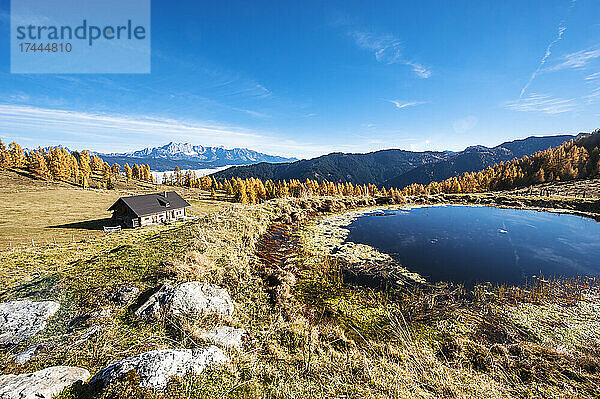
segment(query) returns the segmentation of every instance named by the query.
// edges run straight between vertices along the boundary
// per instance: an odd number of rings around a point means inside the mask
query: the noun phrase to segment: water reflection
[[[349,241],[370,245],[395,258],[411,271],[417,272],[432,282],[439,281],[459,282],[470,286],[478,282],[520,284],[532,276],[565,277],[600,274],[600,224],[593,220],[576,216],[524,210],[461,206],[440,206],[427,208],[416,208],[409,210],[396,210],[367,214],[360,217],[349,226]]]

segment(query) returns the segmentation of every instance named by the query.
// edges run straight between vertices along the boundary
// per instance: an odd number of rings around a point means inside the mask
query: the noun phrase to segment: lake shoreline
[[[347,241],[349,233],[348,226],[359,217],[372,213],[380,213],[385,216],[386,211],[430,207],[453,206],[490,207],[504,209],[529,210],[539,212],[574,215],[588,218],[600,222],[600,213],[588,211],[592,209],[600,209],[600,201],[551,197],[549,198],[491,193],[480,194],[444,194],[410,197],[403,203],[384,203],[391,199],[377,198],[372,205],[353,207],[344,207],[329,213],[321,212],[308,220],[300,228],[303,246],[310,249],[313,254],[330,257],[344,264],[346,269],[354,275],[367,273],[371,279],[375,276],[384,276],[398,286],[431,284],[418,274],[402,265],[390,256],[369,245]]]
[[[428,205],[432,204],[441,205],[470,205],[489,206],[507,209],[521,209],[564,214],[569,214],[587,217],[600,222],[600,200],[577,198],[546,197],[534,196],[513,195],[501,193],[482,193],[480,194],[441,194],[424,197],[416,197],[408,204],[417,204]]]
[[[335,248],[342,245],[347,235],[344,229],[361,215],[377,212],[384,215],[388,209],[410,209],[435,206],[496,206],[475,201],[464,203],[464,197],[457,201],[423,201],[414,197],[402,204],[378,204],[328,213],[316,212],[312,218],[297,224],[303,253],[300,270],[296,273],[297,283],[291,290],[296,300],[320,305],[324,310],[320,314],[328,315],[347,327],[348,335],[360,330],[358,338],[364,342],[368,330],[379,342],[382,326],[391,321],[396,332],[401,327],[410,333],[410,359],[422,359],[419,349],[432,345],[439,357],[453,368],[464,367],[476,370],[479,375],[488,376],[508,390],[497,397],[559,396],[565,392],[597,392],[597,378],[580,366],[584,360],[597,364],[597,356],[585,347],[598,339],[598,320],[596,316],[600,303],[597,279],[590,280],[582,279],[560,280],[537,278],[527,282],[526,287],[488,284],[477,285],[472,290],[452,283],[398,284],[374,286],[365,281],[351,281],[340,271],[353,263],[339,258],[343,254],[356,258],[356,252],[383,260],[388,256],[361,244],[354,251]],[[551,208],[511,206],[505,203],[495,207],[544,211]],[[563,377],[565,370],[578,370],[577,381]],[[400,321],[389,316],[389,309],[399,307]],[[561,383],[560,387],[545,382],[549,375]],[[561,213],[577,212],[570,209],[553,209]],[[305,200],[292,201],[296,206]],[[312,204],[319,201],[313,197]]]

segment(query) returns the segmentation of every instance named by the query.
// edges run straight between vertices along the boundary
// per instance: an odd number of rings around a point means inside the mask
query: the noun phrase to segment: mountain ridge
[[[430,151],[422,152],[414,152],[396,149],[377,151],[365,154],[352,154],[336,152],[307,160],[301,160],[290,163],[271,164],[267,163],[259,163],[254,165],[235,167],[213,174],[214,178],[222,178],[239,177],[243,178],[256,177],[263,179],[280,180],[296,179],[300,180],[311,179],[333,181],[346,181],[378,184],[384,181],[386,176],[400,174],[423,164],[443,159],[449,155],[447,153]]]
[[[538,151],[557,146],[568,140],[574,139],[580,135],[530,136],[524,139],[503,142],[495,147],[471,146],[460,152],[440,151],[431,151],[417,152],[395,149],[381,150],[363,154],[332,153],[307,160],[274,164],[264,162],[245,166],[237,166],[212,174],[216,179],[225,179],[233,177],[247,178],[254,177],[266,180],[314,179],[341,182],[351,182],[355,184],[372,184],[400,188],[413,183],[427,184],[432,181],[460,175],[467,171],[478,171],[497,163],[532,154]]]
[[[177,143],[172,141],[162,146],[156,147],[148,147],[140,150],[123,153],[112,153],[103,155],[116,156],[127,156],[139,158],[149,157],[152,158],[167,158],[177,160],[193,160],[197,159],[210,161],[221,156],[227,159],[232,159],[239,158],[246,161],[254,161],[256,162],[269,160],[272,162],[281,162],[298,160],[295,158],[288,158],[274,155],[270,155],[245,148],[237,148],[227,149],[222,146],[211,146],[193,145],[189,143]]]
[[[102,159],[110,164],[115,163],[123,164],[128,163],[149,164],[153,171],[163,171],[172,170],[176,167],[183,169],[198,169],[213,168],[231,165],[248,165],[263,162],[275,163],[296,161],[298,159],[266,154],[245,148],[237,148],[227,149],[221,146],[217,147],[194,145],[187,143],[177,143],[172,141],[162,146],[150,147],[135,151],[120,153],[97,153]]]
[[[392,187],[402,188],[414,183],[426,185],[434,181],[442,181],[449,178],[459,176],[467,172],[476,172],[498,163],[529,155],[539,151],[558,146],[567,141],[580,137],[582,133],[577,135],[531,136],[527,138],[504,142],[494,147],[478,146],[471,146],[460,152],[454,154],[444,161],[419,167],[385,181],[384,185]]]

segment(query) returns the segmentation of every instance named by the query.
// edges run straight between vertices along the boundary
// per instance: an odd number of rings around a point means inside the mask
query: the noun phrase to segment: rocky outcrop
[[[88,380],[90,376],[89,372],[83,368],[62,366],[51,367],[31,373],[18,375],[10,374],[0,376],[0,399],[40,399],[45,398],[50,399],[78,381],[84,382]]]
[[[38,352],[44,347],[40,344],[36,344],[36,345],[30,347],[19,353],[15,356],[14,361],[19,364],[24,365],[34,357],[36,356]]]
[[[98,384],[104,386],[131,371],[135,371],[140,376],[140,386],[160,389],[165,388],[169,380],[173,377],[182,377],[188,373],[200,373],[208,367],[223,364],[229,360],[222,350],[215,346],[199,349],[172,349],[152,351],[118,361],[100,370],[91,380],[90,385]]]
[[[127,306],[133,303],[138,295],[140,291],[140,289],[134,286],[128,285],[121,285],[119,288],[110,294],[108,299],[112,302],[122,307]]]
[[[45,328],[48,319],[57,312],[60,306],[57,302],[50,301],[34,302],[26,300],[15,301],[0,303],[0,345],[5,345],[16,344],[26,339],[31,337]]]
[[[215,344],[227,347],[231,347],[240,350],[242,347],[243,339],[247,334],[246,330],[227,326],[221,326],[223,327],[218,327],[212,330],[200,332],[198,335],[198,338],[215,343]]]
[[[162,313],[173,316],[196,317],[205,314],[217,314],[223,316],[232,316],[234,308],[231,298],[226,290],[216,285],[198,282],[187,282],[173,287],[169,284],[165,284],[161,289],[150,297],[135,313],[139,317],[157,317]]]

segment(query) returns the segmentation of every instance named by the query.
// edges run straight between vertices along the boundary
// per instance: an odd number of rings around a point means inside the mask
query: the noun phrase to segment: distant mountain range
[[[160,171],[173,170],[176,166],[182,169],[197,169],[214,168],[229,165],[248,165],[263,162],[274,163],[295,161],[297,158],[288,158],[266,154],[243,148],[226,149],[221,147],[207,147],[185,143],[177,143],[171,142],[163,146],[146,148],[142,150],[125,153],[96,154],[110,164],[117,163],[122,165],[126,163],[149,164],[152,171]]]
[[[254,177],[262,179],[281,180],[299,179],[303,180],[307,178],[319,180],[350,182],[357,184],[375,184],[381,186],[402,188],[413,183],[426,184],[433,181],[439,181],[468,172],[479,171],[497,163],[533,154],[538,151],[558,146],[579,136],[567,135],[538,137],[533,136],[525,139],[506,142],[492,148],[481,146],[473,146],[459,152],[446,151],[442,152],[414,152],[395,149],[384,150],[363,154],[334,153],[307,160],[274,164],[263,162],[252,165],[233,167],[213,174],[214,178],[221,179],[235,177],[245,178]]]
[[[506,142],[492,148],[481,146],[468,147],[463,151],[452,154],[448,159],[437,163],[424,165],[387,180],[383,184],[387,186],[401,188],[414,183],[427,184],[433,181],[440,181],[469,172],[479,171],[498,163],[529,155],[539,151],[559,146],[565,142],[578,137],[570,135],[559,135],[553,136],[537,137],[533,136],[525,139]]]

